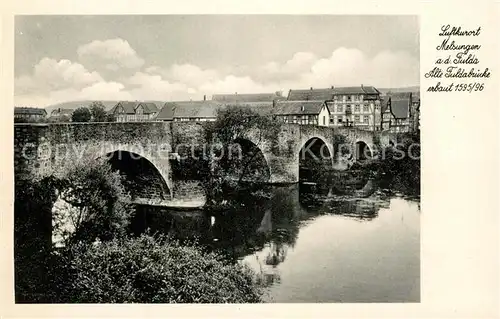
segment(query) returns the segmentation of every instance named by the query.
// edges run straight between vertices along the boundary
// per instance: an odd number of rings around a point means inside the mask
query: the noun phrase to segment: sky
[[[249,15],[159,15],[67,16],[15,16],[15,106],[43,107],[61,102],[83,100],[199,100],[217,93],[253,93],[282,91],[286,95],[289,89],[317,88],[334,86],[371,85],[381,88],[419,85],[419,22],[417,16]]]

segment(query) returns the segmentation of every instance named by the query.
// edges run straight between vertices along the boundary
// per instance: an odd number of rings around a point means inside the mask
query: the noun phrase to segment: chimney
[[[333,90],[335,87],[332,85],[331,89]]]
[[[273,110],[276,106],[276,99],[273,99],[272,104],[272,105]]]
[[[361,84],[361,88],[363,88],[363,84]]]
[[[310,87],[310,90],[313,90],[313,87]]]
[[[206,101],[206,95],[204,95],[203,100]]]

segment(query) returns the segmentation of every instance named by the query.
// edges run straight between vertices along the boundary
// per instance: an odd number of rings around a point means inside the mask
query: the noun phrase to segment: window
[[[357,122],[361,121],[360,120],[360,116],[359,115],[355,115],[354,117],[354,121]]]
[[[337,112],[342,112],[343,110],[343,106],[342,105],[338,105],[337,108]]]
[[[340,123],[344,122],[343,121],[343,119],[342,118],[338,118],[337,122]]]
[[[283,122],[286,123],[288,123],[288,116],[285,115],[283,118]]]
[[[302,115],[301,120],[301,124],[308,124],[307,121],[307,116],[306,115]]]
[[[369,112],[369,110],[368,105],[363,105],[363,112]]]
[[[359,105],[355,105],[355,112],[360,112],[360,106]]]
[[[297,117],[295,114],[293,117],[293,123],[297,123]]]
[[[347,99],[347,96],[345,95],[342,96],[344,103]]]

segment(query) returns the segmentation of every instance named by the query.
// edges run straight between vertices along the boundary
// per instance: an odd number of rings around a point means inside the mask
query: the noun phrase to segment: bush
[[[261,290],[256,285],[253,273],[247,268],[239,264],[231,264],[215,253],[207,253],[195,244],[182,245],[175,241],[168,241],[164,238],[155,239],[147,234],[135,239],[115,240],[95,245],[77,244],[61,253],[57,267],[53,267],[54,290],[55,302],[103,303],[244,303],[261,301]]]
[[[88,108],[84,107],[80,107],[73,112],[72,117],[72,122],[88,122],[91,120],[92,116],[91,112]]]
[[[57,174],[59,199],[53,210],[54,234],[61,237],[67,244],[81,241],[92,242],[97,238],[104,240],[110,240],[116,237],[124,236],[132,213],[132,208],[130,204],[130,197],[122,183],[122,178],[118,172],[113,170],[110,164],[103,159],[98,160],[78,161],[67,167]]]

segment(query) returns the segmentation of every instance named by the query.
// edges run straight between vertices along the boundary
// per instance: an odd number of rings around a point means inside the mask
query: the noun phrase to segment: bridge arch
[[[313,136],[303,139],[299,146],[300,148],[297,153],[298,159],[298,174],[299,180],[312,178],[311,176],[324,169],[328,169],[333,167],[334,154],[333,147],[324,138],[317,136]]]
[[[363,161],[371,159],[375,154],[374,153],[372,148],[363,140],[357,140],[354,145],[354,156],[356,161]]]
[[[234,139],[228,150],[229,174],[239,179],[243,174],[242,179],[244,181],[249,181],[261,183],[267,183],[271,181],[271,174],[272,174],[268,156],[261,148],[250,139],[241,137]]]
[[[170,185],[166,168],[161,165],[150,155],[133,148],[125,147],[121,147],[117,149],[103,150],[94,156],[97,158],[104,158],[111,164],[112,168],[119,171],[121,175],[125,177],[124,187],[130,192],[133,200],[151,200],[155,201],[171,199],[172,191]]]

